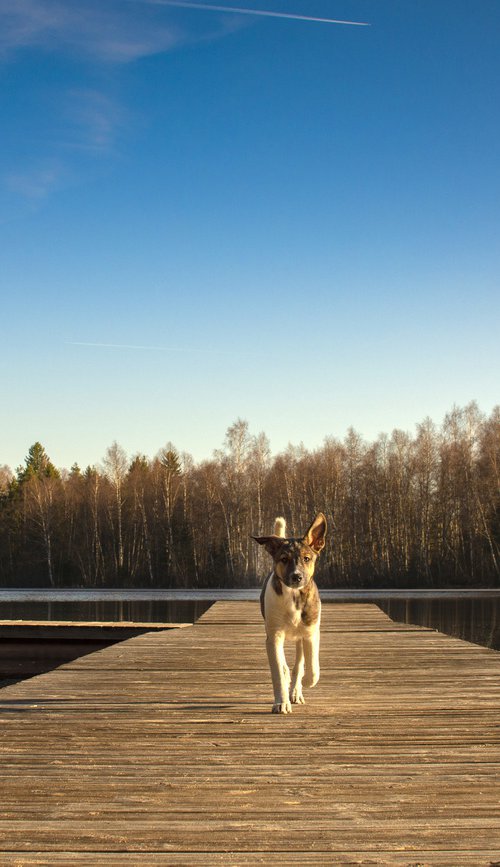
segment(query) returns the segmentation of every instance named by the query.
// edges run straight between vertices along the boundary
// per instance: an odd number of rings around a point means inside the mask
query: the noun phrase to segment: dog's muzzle
[[[304,576],[300,573],[295,572],[288,575],[285,582],[288,586],[292,588],[296,588],[300,586],[304,583]]]

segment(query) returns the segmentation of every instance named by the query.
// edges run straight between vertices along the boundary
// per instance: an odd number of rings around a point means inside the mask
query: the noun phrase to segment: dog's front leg
[[[291,707],[289,695],[289,677],[286,676],[288,670],[284,653],[284,632],[277,632],[267,636],[266,645],[273,686],[274,696],[274,703],[272,709],[272,713],[291,713]]]
[[[309,636],[303,638],[303,647],[305,659],[305,673],[303,681],[305,687],[314,687],[318,681],[320,676],[319,653],[319,628]]]
[[[293,667],[290,689],[290,699],[292,703],[304,704],[305,702],[302,691],[302,680],[304,672],[304,655],[302,639],[298,639],[296,642],[296,654],[294,668]]]

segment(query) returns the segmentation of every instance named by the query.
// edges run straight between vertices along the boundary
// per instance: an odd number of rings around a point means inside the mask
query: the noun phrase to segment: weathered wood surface
[[[285,717],[270,714],[271,692],[259,610],[255,603],[216,603],[193,628],[144,634],[0,691],[0,865],[183,865],[312,864],[486,867],[500,859],[500,654],[418,627],[395,624],[374,605],[325,605],[322,635],[322,676],[317,688],[306,693],[307,704]]]

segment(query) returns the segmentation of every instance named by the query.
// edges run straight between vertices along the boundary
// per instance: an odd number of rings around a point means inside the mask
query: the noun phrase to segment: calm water
[[[479,599],[433,600],[390,600],[379,603],[379,607],[395,621],[428,627],[458,638],[500,651],[500,599]]]
[[[99,622],[174,623],[191,623],[198,619],[210,606],[211,602],[177,601],[159,602],[137,601],[107,602],[34,602],[29,603],[17,602],[13,603],[1,602],[0,607],[0,620]]]

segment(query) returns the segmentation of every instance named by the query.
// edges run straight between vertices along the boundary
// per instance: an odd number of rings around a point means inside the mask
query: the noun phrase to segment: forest
[[[271,533],[277,514],[286,517],[290,535],[303,533],[318,510],[325,512],[329,525],[328,543],[317,570],[318,584],[325,587],[395,587],[498,586],[500,582],[500,406],[487,418],[474,402],[463,408],[453,407],[439,427],[428,419],[417,425],[414,436],[398,429],[369,443],[351,428],[343,440],[326,437],[321,448],[311,451],[297,445],[273,457],[266,434],[252,435],[247,422],[239,419],[228,428],[223,447],[200,464],[168,442],[152,460],[140,454],[129,458],[117,442],[109,446],[100,466],[55,468],[41,443],[35,442],[22,464],[15,472],[0,466],[0,584],[5,587],[53,586],[80,587],[244,587],[257,585],[269,568],[269,556],[251,540],[252,534]]]

